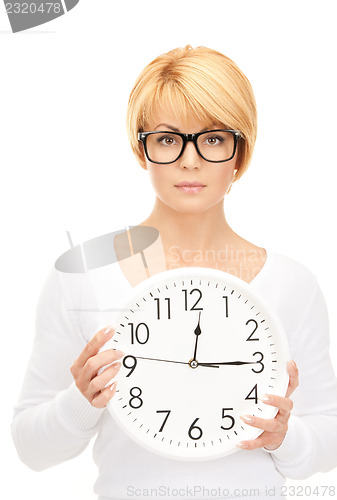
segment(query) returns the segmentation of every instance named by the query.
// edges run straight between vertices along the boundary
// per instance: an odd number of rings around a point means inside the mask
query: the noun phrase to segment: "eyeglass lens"
[[[197,146],[201,154],[206,160],[213,161],[227,161],[233,154],[235,141],[234,136],[231,132],[217,131],[208,131],[200,135],[197,139]],[[179,156],[183,147],[183,138],[174,133],[156,132],[147,136],[147,147],[148,155],[151,161],[163,163],[168,162],[174,162]]]

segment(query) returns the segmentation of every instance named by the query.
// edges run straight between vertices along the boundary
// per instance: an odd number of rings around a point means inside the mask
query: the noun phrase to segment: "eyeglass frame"
[[[146,157],[151,163],[160,164],[170,164],[175,162],[181,157],[184,152],[187,142],[193,142],[196,150],[200,157],[206,161],[213,163],[223,163],[231,160],[235,155],[237,148],[238,141],[242,136],[241,132],[237,130],[229,129],[215,129],[197,133],[187,134],[171,131],[162,131],[138,132],[138,139],[143,145]],[[233,153],[231,157],[225,160],[209,160],[202,155],[198,147],[197,142],[200,135],[205,134],[210,132],[229,132],[233,134],[234,140],[234,144]],[[174,134],[179,136],[183,141],[183,143],[181,151],[177,158],[173,161],[167,162],[159,162],[151,160],[148,153],[147,148],[146,141],[148,136],[154,134],[160,134],[158,133],[167,134]]]

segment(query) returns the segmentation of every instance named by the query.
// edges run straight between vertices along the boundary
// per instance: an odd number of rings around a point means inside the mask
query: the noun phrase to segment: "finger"
[[[115,363],[104,371],[104,372],[97,376],[92,379],[88,386],[86,393],[86,397],[92,399],[99,393],[104,390],[106,386],[110,383],[112,383],[112,379],[116,376],[119,371],[121,367],[121,363]]]
[[[252,450],[264,447],[265,445],[265,440],[262,438],[264,437],[259,437],[254,440],[251,440],[243,441],[237,444],[237,446],[243,449]]]
[[[259,398],[264,404],[269,405],[275,407],[279,409],[278,416],[284,417],[288,416],[293,408],[293,404],[292,400],[286,397],[282,397],[277,395],[265,394],[267,395],[262,396]]]
[[[102,391],[94,398],[93,399],[91,403],[95,408],[104,408],[116,393],[117,381],[116,381]]]
[[[286,397],[289,397],[299,385],[299,374],[298,369],[296,364],[293,360],[289,362],[288,361],[287,367],[289,375],[289,381],[288,388],[286,393]]]
[[[90,357],[95,356],[107,341],[111,339],[115,332],[115,329],[112,327],[105,327],[97,332],[87,344],[83,350],[74,363],[73,367],[77,370],[83,369],[83,367]]]
[[[285,424],[279,420],[274,418],[275,419],[262,419],[262,418],[249,415],[244,415],[239,417],[247,424],[253,427],[258,428],[264,431],[275,433],[278,432],[283,432]]]
[[[80,381],[81,385],[88,385],[92,379],[96,376],[100,369],[104,368],[109,365],[124,357],[125,353],[121,351],[117,350],[109,349],[111,350],[104,351],[93,356],[88,359],[83,368],[82,373],[80,377]]]

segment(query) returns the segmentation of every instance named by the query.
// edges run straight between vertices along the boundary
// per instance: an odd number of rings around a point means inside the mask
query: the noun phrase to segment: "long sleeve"
[[[303,479],[317,472],[326,472],[337,466],[337,382],[329,354],[329,330],[327,308],[321,291],[316,282],[316,286],[308,287],[311,292],[311,300],[307,302],[306,312],[292,336],[292,355],[299,369],[299,385],[291,397],[294,403],[294,407],[289,422],[289,427],[286,437],[279,448],[270,453],[278,470],[287,477],[295,479]]]
[[[74,457],[83,451],[97,430],[100,418],[104,410],[93,408],[76,387],[70,372],[70,367],[85,345],[86,341],[74,316],[67,306],[58,273],[54,268],[49,274],[41,291],[36,311],[36,328],[33,348],[26,372],[20,396],[14,412],[11,428],[13,440],[20,458],[29,467],[34,470],[42,470]]]

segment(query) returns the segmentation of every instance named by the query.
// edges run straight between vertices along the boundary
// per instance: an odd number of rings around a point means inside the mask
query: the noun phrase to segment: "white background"
[[[154,196],[147,174],[133,158],[126,136],[125,117],[128,94],[140,70],[156,56],[178,46],[204,45],[223,52],[237,62],[252,83],[256,96],[259,114],[259,134],[254,157],[248,172],[232,190],[226,201],[226,215],[233,229],[256,244],[299,260],[315,273],[326,297],[331,321],[331,357],[337,363],[336,260],[335,255],[337,99],[336,47],[337,39],[335,1],[266,0],[146,1],[81,0],[73,10],[56,20],[26,32],[12,34],[3,4],[0,13],[0,127],[2,263],[1,296],[2,311],[1,374],[2,452],[8,472],[0,485],[8,500],[18,499],[29,494],[36,500],[93,499],[92,486],[96,476],[90,447],[77,459],[37,474],[19,462],[9,432],[12,410],[18,396],[34,334],[34,317],[37,298],[47,273],[59,255],[69,248],[66,231],[70,231],[74,244],[143,220],[152,208]],[[299,482],[289,481],[293,485],[337,485],[337,470]]]

